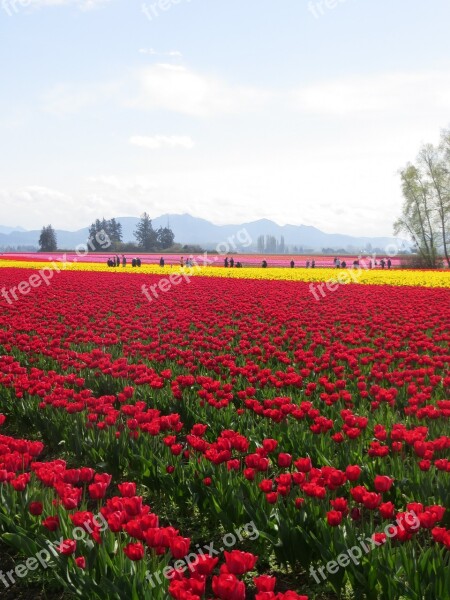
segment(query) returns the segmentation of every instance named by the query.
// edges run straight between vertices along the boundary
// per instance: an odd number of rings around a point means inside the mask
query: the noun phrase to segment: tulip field
[[[0,595],[36,583],[65,591],[65,598],[135,600],[337,600],[450,600],[450,271],[367,270],[315,296],[311,291],[336,275],[336,269],[245,268],[228,270],[220,265],[188,270],[145,263],[140,270],[87,261],[55,268],[33,256],[19,261],[5,256],[0,262],[0,544],[13,550],[15,565],[0,571]]]

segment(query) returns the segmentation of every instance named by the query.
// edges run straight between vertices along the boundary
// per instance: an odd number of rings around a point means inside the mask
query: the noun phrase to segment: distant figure
[[[336,258],[335,260],[335,264],[336,268],[340,268],[341,266],[341,262],[339,258]]]
[[[315,260],[312,260],[311,264],[311,268],[315,268]]]
[[[224,261],[224,267],[227,268],[228,268],[229,264],[228,257],[226,257]]]
[[[388,269],[391,269],[392,262],[390,258],[388,258],[387,263]]]
[[[132,261],[132,267],[135,268],[137,264],[136,259],[137,258],[133,258]]]
[[[141,260],[140,258],[136,258],[136,265],[137,267],[141,267]]]
[[[342,261],[341,267],[344,269],[345,269],[347,265],[346,266],[346,261],[344,261],[346,260]]]
[[[230,267],[233,268],[234,266],[234,259],[232,256],[230,259]]]
[[[184,258],[182,255],[180,258],[180,267],[184,267]]]
[[[267,268],[268,264],[267,266],[267,261],[264,259],[262,262],[262,268]]]
[[[122,256],[122,267],[124,267],[125,269],[127,262],[127,260],[124,254]]]
[[[353,263],[353,268],[355,268],[355,269],[359,267],[359,260],[354,260]]]
[[[242,264],[239,260],[236,264],[236,268],[242,268]]]
[[[109,267],[112,267],[112,262],[111,258],[108,258],[107,262],[107,266]]]
[[[333,261],[333,262],[335,266],[336,267],[338,259],[336,256]]]
[[[310,262],[308,259],[306,262],[306,268],[309,268],[310,266]]]
[[[293,268],[295,267],[295,263],[293,259],[290,261],[290,267]]]
[[[116,259],[115,255],[112,259],[112,267],[115,267],[116,265]]]
[[[165,261],[163,257],[161,257],[159,262],[159,266],[162,267],[166,266],[165,265]]]
[[[382,269],[386,268],[385,267],[385,263],[384,259],[381,259],[380,264]]]
[[[119,267],[120,265],[120,259],[119,255],[116,255],[116,266]]]

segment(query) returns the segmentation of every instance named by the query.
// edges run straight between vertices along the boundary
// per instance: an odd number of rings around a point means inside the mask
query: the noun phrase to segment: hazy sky
[[[314,225],[328,232],[389,236],[402,202],[397,170],[415,157],[422,141],[437,142],[441,128],[450,126],[450,1],[437,0],[158,0],[0,0],[0,224],[38,229],[48,222],[59,228],[78,229],[98,217],[137,216],[145,210],[154,217],[167,212],[186,212],[223,224],[271,217],[275,222]]]

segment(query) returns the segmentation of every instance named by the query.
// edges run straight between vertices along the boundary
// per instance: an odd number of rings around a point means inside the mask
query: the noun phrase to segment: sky
[[[375,236],[390,235],[402,203],[398,170],[415,159],[422,142],[437,143],[441,129],[450,126],[450,2],[444,0],[167,0],[0,0],[0,225],[39,229],[48,222],[58,229],[76,230],[99,218],[187,213],[221,224],[242,223],[267,217],[281,224],[310,224],[330,233]]]

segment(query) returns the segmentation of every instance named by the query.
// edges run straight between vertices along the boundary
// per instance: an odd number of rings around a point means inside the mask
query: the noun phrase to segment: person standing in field
[[[293,259],[290,261],[290,267],[293,268],[295,267],[295,263]]]
[[[165,262],[163,257],[161,257],[159,262],[159,266],[162,267],[166,266],[165,265]]]
[[[390,258],[388,258],[387,263],[388,269],[391,269],[392,262]]]
[[[234,266],[234,259],[232,256],[230,259],[230,267],[233,268]]]
[[[127,263],[127,260],[124,254],[122,256],[122,267],[125,268]]]
[[[229,264],[228,258],[227,256],[224,260],[224,267],[227,268],[228,268]]]
[[[180,258],[180,267],[184,267],[184,258],[182,255]]]

